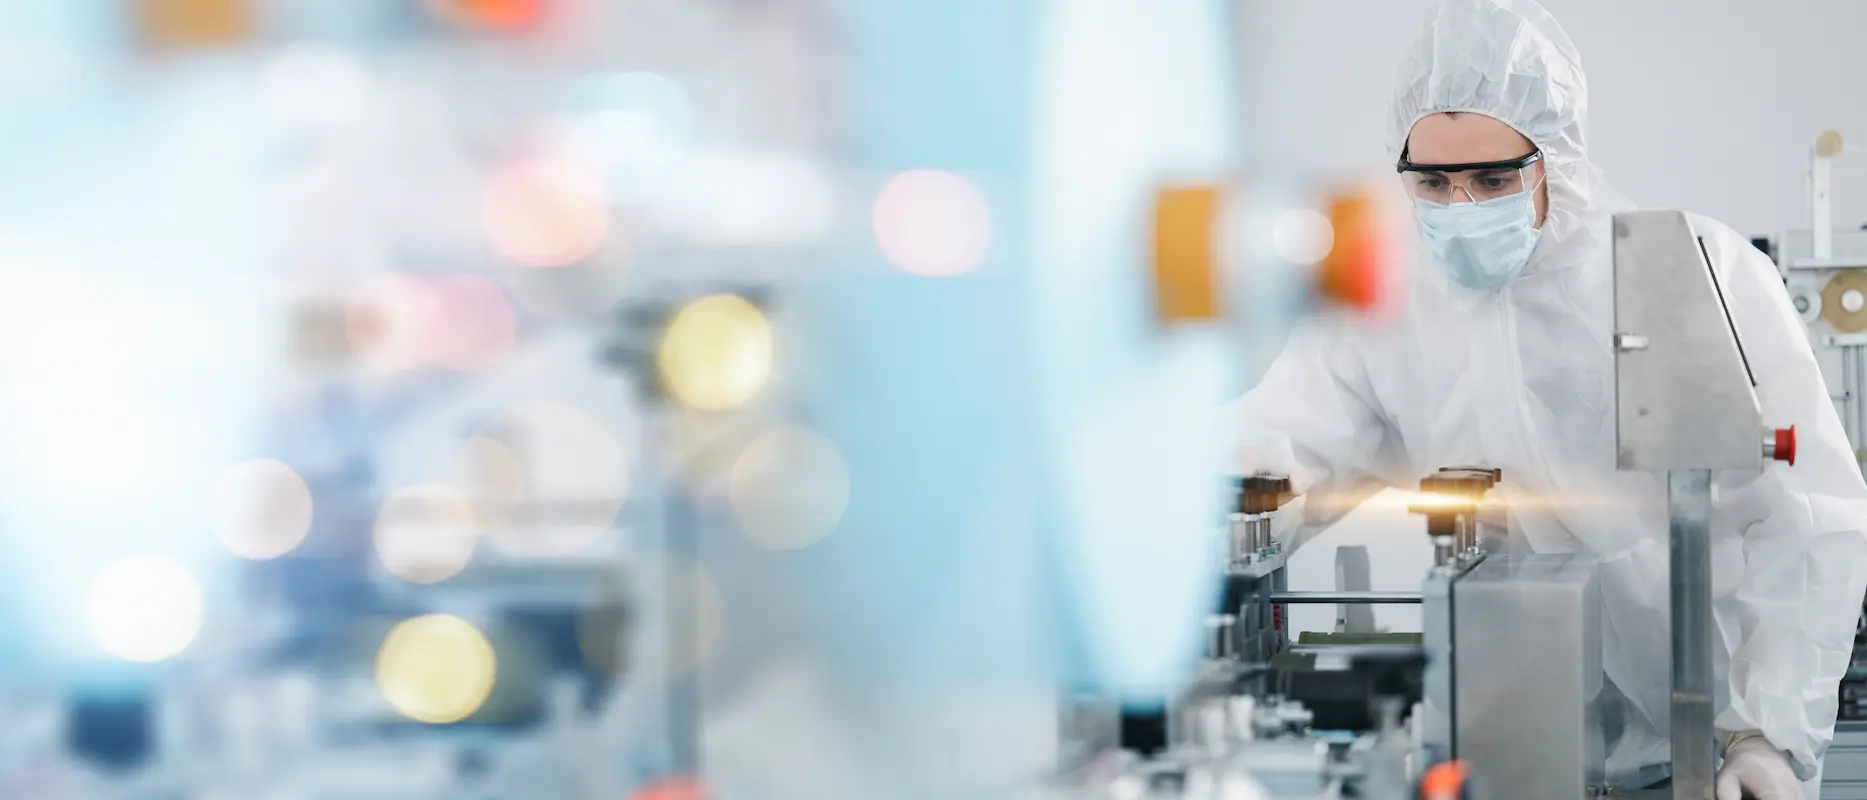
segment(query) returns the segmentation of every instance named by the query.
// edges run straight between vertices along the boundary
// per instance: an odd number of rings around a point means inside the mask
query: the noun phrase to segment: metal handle
[[[1616,350],[1622,352],[1628,352],[1645,350],[1650,347],[1650,341],[1644,336],[1628,333],[1615,333],[1614,338],[1614,345]]]

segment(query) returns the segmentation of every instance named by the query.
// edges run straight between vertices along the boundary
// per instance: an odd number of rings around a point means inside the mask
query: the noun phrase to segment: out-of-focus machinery
[[[1837,228],[1833,215],[1833,162],[1844,153],[1845,143],[1839,131],[1824,131],[1811,143],[1808,180],[1810,218],[1808,228],[1781,231],[1773,241],[1763,240],[1756,242],[1774,258],[1795,308],[1807,326],[1810,341],[1847,435],[1859,459],[1867,449],[1867,227]]]
[[[1839,225],[1833,216],[1834,162],[1848,150],[1840,131],[1822,131],[1810,145],[1807,180],[1809,219],[1807,228],[1782,231],[1775,238],[1755,241],[1776,263],[1795,308],[1803,320],[1823,378],[1857,459],[1867,462],[1867,225]],[[1867,797],[1867,616],[1865,612],[1848,669],[1842,681],[1835,743],[1826,757],[1823,790],[1828,797]]]

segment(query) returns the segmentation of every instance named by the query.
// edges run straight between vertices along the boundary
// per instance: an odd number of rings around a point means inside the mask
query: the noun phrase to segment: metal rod
[[[1271,595],[1271,601],[1275,603],[1296,604],[1412,604],[1421,602],[1421,594],[1417,592],[1334,591],[1328,592],[1279,592]]]
[[[1671,679],[1672,799],[1677,800],[1707,800],[1713,796],[1715,742],[1712,727],[1711,569],[1709,533],[1711,509],[1711,472],[1707,470],[1669,471],[1671,602]]]
[[[1842,373],[1841,381],[1843,392],[1841,414],[1845,432],[1851,444],[1857,451],[1862,449],[1862,432],[1860,428],[1860,409],[1862,402],[1861,389],[1862,378],[1855,355],[1860,348],[1853,345],[1842,345],[1839,350]]]
[[[1851,432],[1850,444],[1858,451],[1862,449],[1862,440],[1867,438],[1867,347],[1857,345],[1846,348],[1844,352],[1851,353],[1853,357],[1852,379],[1848,384],[1847,390],[1852,401],[1852,409],[1854,413],[1853,428]]]
[[[1350,658],[1360,657],[1367,658],[1424,657],[1425,649],[1421,644],[1294,644],[1286,651],[1293,655],[1326,655]]]
[[[1857,430],[1857,416],[1855,411],[1859,398],[1856,375],[1850,346],[1841,346],[1840,351],[1840,359],[1842,371],[1841,383],[1843,392],[1842,399],[1841,415],[1845,433],[1853,447],[1857,450],[1861,449],[1861,444]]]
[[[1810,201],[1812,245],[1812,257],[1819,259],[1827,259],[1833,256],[1832,196],[1832,159],[1817,152],[1812,154],[1810,181],[1811,196]]]
[[[1441,535],[1431,537],[1434,549],[1434,563],[1436,567],[1445,567],[1452,566],[1456,560],[1455,544],[1454,537]]]
[[[1235,631],[1236,617],[1230,614],[1215,614],[1208,618],[1207,658],[1214,661],[1230,659],[1235,656]]]

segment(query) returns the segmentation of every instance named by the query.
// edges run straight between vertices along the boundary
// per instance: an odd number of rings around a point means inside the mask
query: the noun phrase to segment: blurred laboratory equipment
[[[1323,166],[1253,161],[1237,51],[1249,44],[1228,1],[855,3],[824,0],[141,0],[0,11],[21,68],[0,77],[0,114],[17,126],[0,192],[1,372],[13,390],[0,399],[9,627],[0,632],[0,795],[41,798],[600,798],[1299,797],[1583,796],[1599,786],[1597,566],[1581,558],[1508,553],[1479,519],[1503,473],[1461,464],[1424,476],[1415,506],[1436,555],[1417,592],[1292,591],[1276,526],[1293,489],[1287,475],[1221,480],[1233,431],[1220,412],[1305,315],[1381,316],[1406,289],[1406,217],[1376,183]],[[1643,445],[1727,443],[1749,463],[1794,447],[1681,402],[1642,424],[1670,424]],[[1419,604],[1425,631],[1391,633],[1290,631],[1289,605]],[[1721,324],[1716,284],[1666,308],[1684,316],[1622,342],[1627,359],[1651,357]],[[1669,245],[1645,256],[1687,272],[1622,294],[1651,299],[1703,266]],[[1631,468],[1703,470],[1726,464],[1666,462],[1645,448]],[[1708,641],[1685,613],[1674,632],[1681,653]],[[1690,609],[1704,576],[1680,572],[1675,605]],[[1654,368],[1646,379],[1723,384]]]
[[[1273,596],[1283,591],[1277,542],[1249,519],[1233,545],[1232,620],[1200,628],[1224,586],[1208,580],[1208,521],[1226,506],[1220,408],[1303,314],[1374,314],[1395,289],[1398,217],[1365,182],[1327,169],[1254,169],[1243,159],[1232,6],[1218,0],[1046,7],[975,0],[926,6],[794,0],[424,0],[89,0],[0,13],[17,68],[0,77],[0,115],[16,125],[0,205],[4,399],[7,630],[0,634],[1,795],[28,797],[453,798],[942,797],[1055,789],[1061,691],[1176,694],[1203,634],[1268,657],[1282,645]],[[1303,728],[1296,706],[1269,705],[1263,738]],[[1263,757],[1301,773],[1316,754],[1300,741]]]

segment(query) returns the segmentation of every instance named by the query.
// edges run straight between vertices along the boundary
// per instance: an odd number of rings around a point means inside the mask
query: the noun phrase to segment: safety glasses
[[[1444,205],[1463,200],[1474,203],[1508,197],[1528,190],[1536,180],[1534,166],[1542,157],[1539,149],[1519,158],[1501,161],[1454,164],[1417,164],[1410,161],[1404,151],[1396,168],[1409,192],[1416,198]]]

